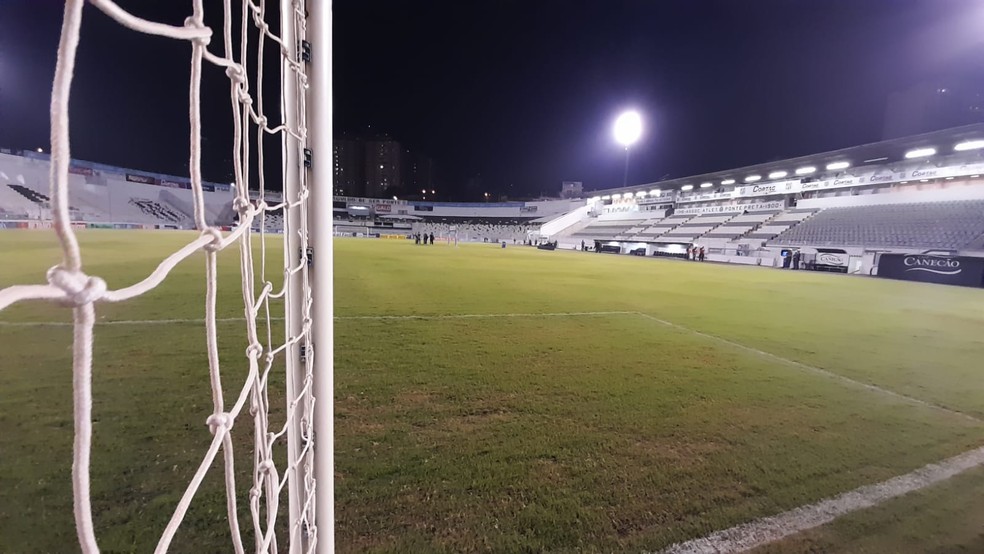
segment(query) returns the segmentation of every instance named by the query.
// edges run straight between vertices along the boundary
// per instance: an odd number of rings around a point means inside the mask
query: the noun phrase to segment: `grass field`
[[[336,385],[337,541],[340,552],[647,552],[887,479],[984,444],[984,290],[800,272],[483,245],[446,246],[351,239],[336,242]],[[93,494],[97,532],[104,552],[147,552],[153,547],[211,437],[204,423],[211,409],[201,323],[99,325],[95,342]],[[66,309],[36,302],[0,311],[0,388],[0,552],[75,552],[70,483],[72,425],[69,327],[22,324],[70,320]],[[760,549],[764,552],[978,552],[984,549],[984,470],[979,469]],[[134,283],[193,235],[176,232],[87,231],[81,234],[87,272],[104,277],[112,288]],[[182,263],[159,289],[124,304],[97,306],[100,322],[202,318],[204,285],[202,257]],[[220,472],[212,471],[178,535],[172,552],[230,552]],[[59,254],[50,232],[0,232],[0,285],[39,282]],[[237,254],[221,253],[219,318],[242,315]],[[243,376],[244,324],[234,321],[220,324],[221,354],[229,384]],[[242,470],[248,467],[251,426],[234,428]],[[896,396],[804,369],[791,360],[904,396]],[[392,319],[352,317],[380,315],[459,316]]]

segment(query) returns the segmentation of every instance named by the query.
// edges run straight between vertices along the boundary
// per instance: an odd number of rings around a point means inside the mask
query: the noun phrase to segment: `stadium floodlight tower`
[[[625,162],[623,176],[623,187],[627,186],[627,177],[630,147],[638,141],[642,134],[643,127],[642,122],[642,117],[637,111],[629,110],[619,115],[614,124],[613,131],[615,140],[625,148]]]

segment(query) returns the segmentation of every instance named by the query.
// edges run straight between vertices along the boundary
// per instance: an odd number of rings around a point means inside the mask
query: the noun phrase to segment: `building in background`
[[[583,183],[579,181],[563,181],[559,197],[567,199],[574,198],[579,198],[583,196]]]
[[[886,108],[883,131],[883,140],[904,137],[954,127],[976,123],[984,122],[984,90],[968,82],[961,82],[954,80],[923,81],[905,90],[893,93],[889,96]]]
[[[343,135],[334,139],[333,154],[334,194],[343,196],[384,198],[394,196],[410,196],[420,194],[420,190],[428,190],[427,196],[434,197],[432,191],[438,189],[436,164],[432,158],[413,153],[401,143],[388,135],[358,136]]]
[[[365,143],[359,139],[348,137],[334,139],[333,152],[334,194],[340,196],[351,196],[358,197],[365,196],[366,185],[365,174]]]
[[[430,191],[437,190],[437,181],[435,164],[433,159],[429,157],[420,155],[416,155],[411,158],[410,180],[409,191],[411,195],[415,195],[424,190]],[[437,193],[431,193],[432,196]]]
[[[397,141],[386,135],[381,135],[365,141],[365,196],[376,198],[392,196],[394,192],[402,192],[406,183],[408,151]]]

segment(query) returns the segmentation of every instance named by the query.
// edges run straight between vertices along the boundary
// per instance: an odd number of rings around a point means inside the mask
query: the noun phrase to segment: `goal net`
[[[90,459],[93,431],[93,368],[100,368],[92,353],[99,304],[124,302],[158,288],[180,262],[203,251],[205,288],[202,306],[205,351],[200,355],[206,364],[212,407],[200,432],[212,435],[207,449],[161,532],[156,551],[167,551],[209,471],[220,472],[225,485],[225,509],[231,549],[236,552],[328,552],[333,551],[331,233],[331,161],[331,73],[330,2],[326,0],[223,0],[221,17],[206,22],[203,0],[191,0],[187,19],[179,26],[141,19],[109,0],[66,0],[51,98],[51,221],[61,248],[61,262],[38,279],[42,284],[21,284],[0,290],[0,311],[17,302],[43,300],[58,303],[73,311],[72,369],[74,424],[72,471],[73,511],[78,540],[83,553],[99,552],[90,496]],[[154,35],[190,44],[189,126],[189,172],[197,237],[168,256],[144,280],[111,290],[102,277],[85,273],[85,258],[71,221],[69,201],[69,170],[71,158],[69,103],[82,17],[109,17],[138,34]],[[202,73],[224,71],[230,91],[234,209],[239,224],[223,231],[206,207],[202,176]],[[238,255],[243,320],[240,332],[248,346],[236,372],[246,379],[232,383],[219,356],[220,334],[217,322],[218,254]],[[238,478],[233,433],[252,433],[235,445],[252,444],[250,481]],[[280,141],[280,160],[264,160],[264,140]],[[279,110],[265,109],[263,95],[279,88]],[[283,257],[271,251],[275,239],[283,242]],[[271,220],[282,219],[282,232],[271,233]],[[263,66],[277,52],[280,64]]]

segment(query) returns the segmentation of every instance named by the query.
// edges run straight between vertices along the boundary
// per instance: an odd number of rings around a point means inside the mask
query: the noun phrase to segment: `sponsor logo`
[[[912,171],[912,178],[929,178],[936,177],[938,172],[935,168],[931,170],[916,170]]]
[[[126,173],[125,177],[127,181],[148,184],[157,185],[157,179],[151,177],[140,175]]]
[[[890,182],[895,180],[895,176],[892,174],[887,174],[883,175],[873,175],[867,180],[872,183],[877,183]]]
[[[73,166],[69,166],[69,173],[88,176],[92,176],[94,173],[92,168]]]
[[[920,271],[943,275],[958,275],[962,270],[960,261],[955,259],[913,255],[914,256],[906,256],[903,260],[903,264],[907,267],[906,272],[915,271]]]
[[[848,179],[835,179],[830,186],[835,187],[851,186],[855,184],[853,177]]]
[[[841,255],[837,254],[827,253],[820,253],[817,257],[817,261],[819,264],[833,266],[842,266],[846,265]]]
[[[756,185],[751,188],[751,194],[766,194],[773,193],[777,192],[777,185]]]

